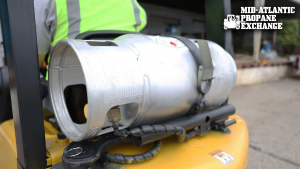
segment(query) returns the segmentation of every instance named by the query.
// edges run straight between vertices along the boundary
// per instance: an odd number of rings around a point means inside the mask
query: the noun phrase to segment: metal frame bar
[[[14,122],[18,160],[18,169],[37,169],[46,168],[46,154],[45,141],[44,126],[40,88],[38,63],[37,44],[35,25],[34,9],[33,0],[0,0],[1,20],[3,31],[4,46],[9,72],[10,89]]]

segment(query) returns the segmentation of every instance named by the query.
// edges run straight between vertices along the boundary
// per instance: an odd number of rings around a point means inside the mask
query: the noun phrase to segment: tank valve
[[[115,106],[113,107],[109,110],[107,114],[108,120],[111,123],[114,130],[115,135],[117,135],[117,134],[119,130],[119,122],[121,119],[121,115],[119,106]]]

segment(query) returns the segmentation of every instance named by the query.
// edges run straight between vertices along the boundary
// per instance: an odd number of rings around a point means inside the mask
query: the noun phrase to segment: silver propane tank
[[[157,124],[163,121],[183,116],[189,111],[194,103],[204,101],[208,102],[209,109],[216,108],[225,102],[234,86],[237,78],[237,71],[235,63],[230,54],[217,44],[213,42],[207,41],[211,58],[213,69],[213,78],[211,81],[209,92],[204,95],[199,92],[197,88],[198,74],[198,67],[188,47],[181,41],[176,38],[171,37],[151,36],[135,34],[131,34],[121,36],[113,41],[105,40],[93,40],[89,41],[79,40],[62,40],[57,43],[53,50],[49,67],[49,89],[55,115],[59,125],[64,134],[70,139],[74,141],[79,141],[113,131],[111,124],[107,118],[107,112],[115,106],[119,106],[121,114],[120,129],[151,124]],[[69,86],[78,84],[86,86],[88,102],[88,113],[86,123],[82,124],[74,123],[68,111],[64,97],[64,90]],[[193,43],[198,47],[198,42],[194,39],[188,39]],[[208,85],[203,80],[202,87]]]

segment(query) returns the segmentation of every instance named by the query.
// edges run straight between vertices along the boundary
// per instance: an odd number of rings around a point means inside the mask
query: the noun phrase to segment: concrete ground
[[[236,113],[246,120],[249,132],[249,158],[248,169],[300,169],[300,79],[280,79],[280,80],[268,82],[263,84],[246,86],[239,86],[235,87],[230,96],[229,103],[235,105],[237,110]]]

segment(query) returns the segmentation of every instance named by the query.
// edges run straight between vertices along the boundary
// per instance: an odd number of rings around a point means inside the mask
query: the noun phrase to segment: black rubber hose
[[[144,153],[135,155],[129,155],[117,154],[113,154],[106,152],[103,155],[104,157],[108,159],[108,161],[118,163],[128,163],[126,164],[142,162],[150,159],[156,155],[160,150],[162,146],[162,142],[163,141],[159,140],[157,141],[156,141],[153,147],[148,151]]]
[[[161,124],[157,125],[148,125],[137,128],[130,129],[129,131],[125,129],[121,130],[118,130],[118,128],[115,128],[115,135],[123,137],[126,136],[131,135],[135,137],[140,137],[146,135],[155,135],[160,134],[173,135],[177,135],[177,141],[182,142],[183,142],[189,139],[197,134],[197,130],[190,131],[186,133],[185,129],[181,127],[177,127],[172,125],[164,125]],[[162,144],[161,140],[157,140],[155,144],[152,149],[144,153],[135,155],[134,155],[113,154],[106,152],[102,156],[108,159],[108,161],[118,163],[136,163],[145,161],[155,156],[161,148]]]
[[[124,136],[131,135],[135,137],[139,137],[147,135],[155,135],[159,134],[168,135],[177,135],[177,141],[182,142],[186,141],[187,139],[191,138],[190,134],[187,138],[186,136],[186,132],[184,128],[171,125],[168,125],[158,124],[156,125],[150,125],[142,126],[138,128],[134,128],[129,130],[129,131],[125,129],[123,130],[119,130],[115,131],[115,135],[122,136]]]

